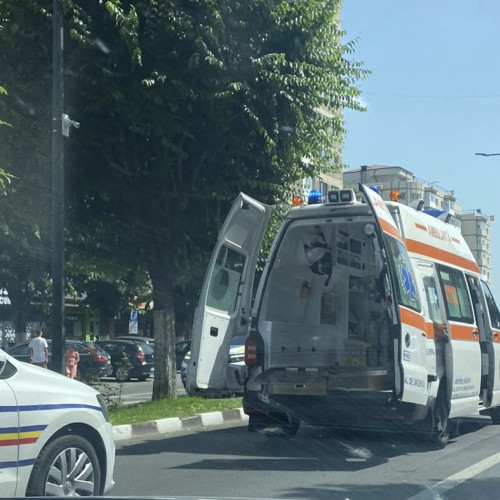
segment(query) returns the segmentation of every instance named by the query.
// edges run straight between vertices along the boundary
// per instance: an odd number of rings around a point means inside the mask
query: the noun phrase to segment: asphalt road
[[[232,498],[242,499],[373,500],[379,499],[390,500],[448,500],[497,499],[500,483],[500,428],[489,424],[489,418],[466,421],[460,424],[459,432],[444,450],[435,450],[421,437],[389,433],[334,432],[326,429],[302,427],[294,440],[284,440],[247,432],[244,425],[207,431],[161,436],[153,435],[147,439],[124,441],[117,443],[115,477],[116,485],[110,496],[159,496],[171,498],[225,499]]]

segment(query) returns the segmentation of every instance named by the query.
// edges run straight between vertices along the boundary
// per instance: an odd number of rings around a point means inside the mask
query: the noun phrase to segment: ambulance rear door
[[[253,283],[256,264],[262,240],[272,211],[271,207],[260,203],[241,192],[236,199],[220,231],[216,245],[209,262],[193,324],[191,355],[186,374],[187,392],[199,389],[225,389],[226,383],[230,344],[233,337],[247,334],[249,329]]]
[[[411,263],[404,244],[402,236],[387,206],[381,197],[373,189],[360,184],[360,190],[364,195],[365,199],[373,211],[378,228],[378,238],[379,244],[384,254],[383,270],[380,278],[386,281],[386,287],[390,287],[390,296],[389,313],[392,317],[392,325],[394,348],[394,395],[403,402],[426,405],[428,398],[427,384],[428,374],[426,356],[426,345],[425,322],[422,314],[417,284]]]

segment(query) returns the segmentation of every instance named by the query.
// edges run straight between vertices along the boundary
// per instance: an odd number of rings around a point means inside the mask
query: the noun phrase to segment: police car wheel
[[[49,443],[43,448],[38,457],[33,468],[28,489],[27,496],[82,496],[99,495],[100,491],[101,475],[99,461],[95,450],[87,440],[77,435],[64,435]]]

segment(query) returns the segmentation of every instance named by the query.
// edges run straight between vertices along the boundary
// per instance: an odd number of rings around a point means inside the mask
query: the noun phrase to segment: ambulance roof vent
[[[452,214],[448,212],[442,210],[434,209],[427,209],[429,210],[424,210],[423,213],[425,213],[439,219],[444,221],[444,222],[448,223],[450,222],[452,218]]]
[[[416,199],[409,204],[409,206],[417,210],[418,211],[422,211],[423,208],[425,203],[423,199]]]
[[[356,202],[356,197],[353,189],[338,189],[336,190],[329,190],[327,194],[327,203],[332,204],[350,204]]]

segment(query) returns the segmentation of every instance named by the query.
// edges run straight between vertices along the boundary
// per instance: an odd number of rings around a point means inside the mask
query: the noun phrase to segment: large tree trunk
[[[172,291],[166,290],[166,286],[153,281],[154,299],[153,319],[154,325],[155,350],[154,357],[154,381],[153,386],[152,399],[156,400],[169,397],[176,398],[176,374],[175,351],[175,336],[174,303]]]

